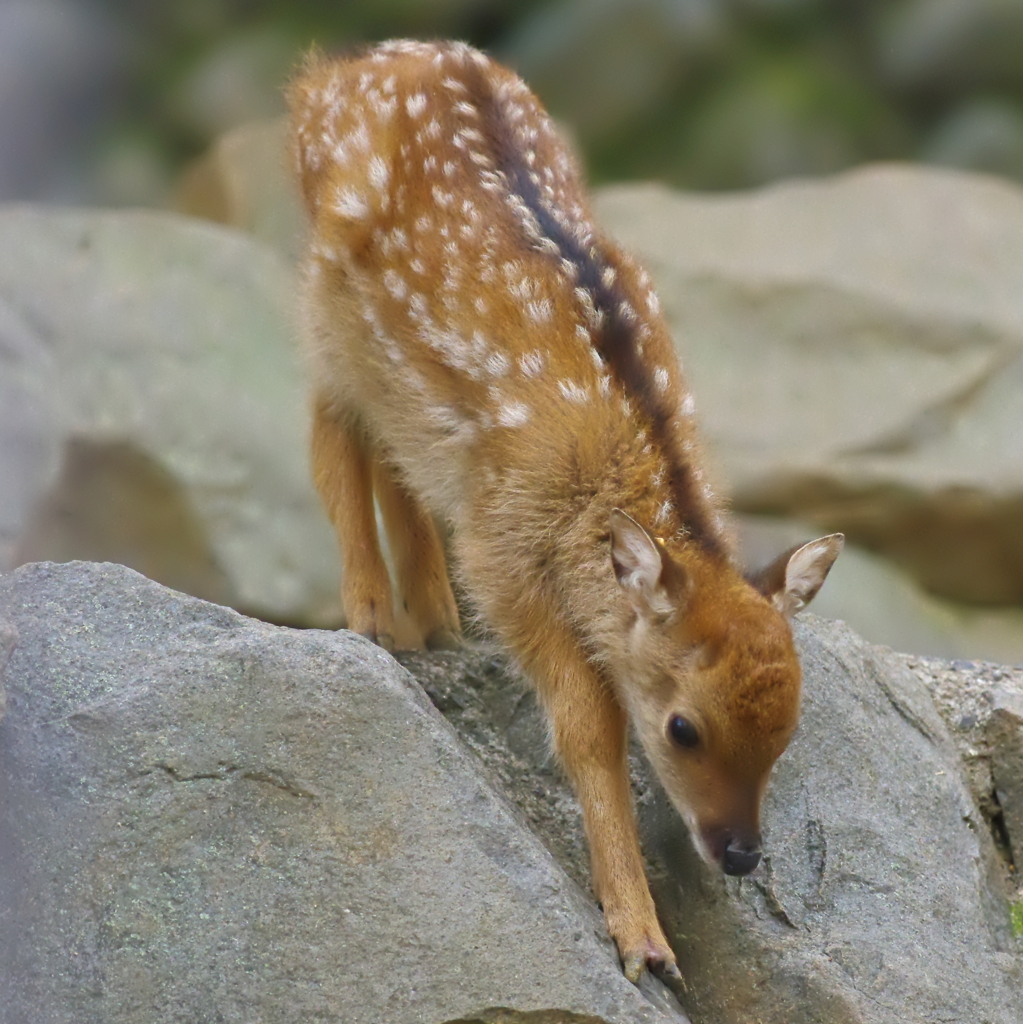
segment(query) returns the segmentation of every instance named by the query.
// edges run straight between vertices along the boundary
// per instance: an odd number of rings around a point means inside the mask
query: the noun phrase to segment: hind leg
[[[374,488],[385,525],[396,572],[398,586],[405,608],[421,632],[427,649],[453,649],[458,648],[461,634],[458,613],[449,579],[444,550],[433,519],[398,477],[391,466],[374,460],[373,471]]]
[[[336,533],[343,563],[342,602],[348,628],[363,635],[389,650],[394,648],[394,618],[391,582],[378,542],[373,495],[371,460],[368,441],[355,416],[334,410],[323,396],[314,402],[311,442],[313,478]]]

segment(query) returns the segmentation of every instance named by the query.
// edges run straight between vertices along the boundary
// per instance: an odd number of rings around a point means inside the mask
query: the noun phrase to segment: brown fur
[[[391,43],[350,61],[311,60],[289,89],[296,165],[312,227],[304,299],[314,391],[313,468],[345,561],[344,604],[350,627],[387,645],[393,637],[392,594],[376,536],[372,496],[376,493],[396,557],[399,594],[429,645],[446,645],[458,636],[457,615],[431,513],[452,524],[455,559],[467,591],[533,680],[544,706],[555,746],[580,799],[590,843],[594,884],[630,979],[651,965],[677,973],[645,881],[629,787],[625,742],[629,720],[704,857],[743,874],[759,859],[758,808],[769,771],[793,732],[798,714],[800,674],[786,617],[813,596],[838,552],[840,539],[827,537],[790,554],[753,586],[732,566],[716,500],[703,480],[690,399],[649,277],[593,227],[578,172],[543,109],[516,76],[461,44]],[[698,743],[681,748],[670,724],[680,717],[697,730]]]

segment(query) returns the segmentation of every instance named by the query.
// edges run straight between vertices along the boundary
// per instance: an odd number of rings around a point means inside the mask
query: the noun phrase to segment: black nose
[[[744,849],[729,845],[726,849],[722,861],[723,869],[726,874],[734,876],[741,876],[749,874],[757,867],[761,859],[761,851],[757,849]]]

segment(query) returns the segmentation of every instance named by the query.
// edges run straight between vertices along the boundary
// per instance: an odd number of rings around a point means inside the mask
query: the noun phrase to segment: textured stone
[[[273,627],[163,588],[120,566],[34,564],[0,577],[0,620],[18,636],[3,674],[9,709],[0,726],[0,1000],[4,1024],[135,1024],[139,1021],[326,1022],[376,1024],[450,1020],[660,1022],[684,1020],[663,988],[648,979],[643,993],[625,980],[598,914],[522,824],[409,676],[384,651],[353,635]]]
[[[841,625],[803,615],[796,626],[806,674],[802,726],[775,770],[765,803],[765,865],[747,880],[726,879],[699,862],[681,823],[639,760],[634,761],[634,784],[656,896],[688,986],[680,997],[693,1020],[713,1024],[846,1024],[945,1024],[948,1020],[1016,1024],[1023,1015],[1023,948],[1011,933],[1006,868],[964,776],[962,763],[926,687],[927,670],[885,650],[870,647]],[[491,767],[533,826],[574,878],[587,882],[586,852],[577,808],[539,739],[543,729],[534,697],[520,680],[504,680],[497,664],[487,655],[400,656],[466,741]]]
[[[24,559],[82,557],[131,563],[165,582],[282,622],[336,622],[338,573],[334,538],[311,485],[307,466],[305,386],[290,330],[295,273],[276,251],[238,232],[197,220],[155,212],[74,211],[16,206],[0,209],[0,537],[0,570]]]
[[[305,239],[305,217],[287,155],[287,118],[281,117],[244,124],[221,136],[210,149],[187,168],[176,191],[174,205],[180,212],[205,218],[243,229],[263,241],[275,246],[294,261],[302,251]]]
[[[1023,865],[1023,686],[1014,693],[999,688],[992,695],[992,710],[987,729],[992,755],[991,767],[994,789],[1002,813],[1004,825],[1014,862],[1017,866]]]
[[[814,600],[813,611],[822,617],[843,620],[863,639],[899,650],[923,653],[933,658],[962,659],[983,659],[1005,664],[1023,663],[1023,607],[978,607],[940,599],[924,591],[912,577],[889,560],[848,542],[842,555],[829,574],[827,584]],[[819,534],[817,527],[793,521],[761,516],[738,515],[733,518],[743,563],[754,570],[769,563],[778,553]]]

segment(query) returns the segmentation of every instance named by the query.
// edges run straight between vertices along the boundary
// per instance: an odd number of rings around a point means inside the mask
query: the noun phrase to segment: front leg
[[[593,887],[602,904],[607,927],[618,948],[626,976],[635,984],[648,967],[670,978],[679,978],[676,960],[659,923],[645,874],[631,792],[627,755],[627,724],[626,715],[609,687],[583,655],[578,642],[567,628],[553,626],[545,631],[542,648],[523,657],[524,666],[532,676],[551,725],[556,751],[566,770],[581,805],[590,852]]]
[[[373,464],[373,486],[387,532],[401,600],[422,634],[426,649],[458,649],[461,633],[457,608],[449,579],[444,549],[432,517],[401,480],[396,470],[378,459]]]
[[[367,637],[386,649],[393,650],[395,630],[392,590],[388,571],[380,550],[376,525],[370,458],[364,434],[354,417],[344,413],[336,413],[325,399],[318,397],[314,404],[311,438],[311,454],[314,481],[336,533],[343,563],[341,597],[348,628]]]

